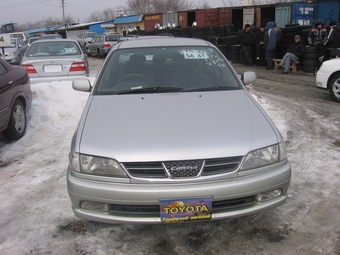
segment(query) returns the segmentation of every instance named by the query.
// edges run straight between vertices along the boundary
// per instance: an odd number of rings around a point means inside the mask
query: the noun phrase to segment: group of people
[[[253,50],[255,47],[255,52],[256,60],[260,60],[261,56],[261,51],[265,51],[265,59],[267,63],[266,70],[274,70],[273,58],[275,58],[276,50],[280,45],[282,37],[282,30],[273,22],[268,22],[266,26],[262,25],[256,33],[251,33],[251,26],[247,23],[244,29],[239,33],[238,38],[245,57],[245,65],[249,66],[254,66],[253,54]],[[317,21],[311,30],[308,35],[308,43],[310,46],[317,47],[318,54],[320,62],[320,66],[322,62],[330,58],[330,49],[340,47],[340,28],[335,21],[331,20],[329,24],[329,32],[321,21]],[[305,53],[305,46],[301,40],[300,35],[294,35],[294,41],[288,47],[286,52],[281,61],[277,67],[278,70],[283,70],[282,74],[288,74],[291,62],[301,61]]]

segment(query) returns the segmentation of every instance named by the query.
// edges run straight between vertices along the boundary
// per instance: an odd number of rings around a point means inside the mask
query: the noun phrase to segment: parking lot
[[[58,92],[58,84],[41,84],[32,88],[35,94],[27,132],[24,138],[14,143],[8,143],[1,137],[0,142],[1,186],[0,247],[1,254],[7,255],[18,254],[136,254],[140,255],[167,254],[299,254],[340,254],[340,208],[339,199],[340,171],[339,104],[334,103],[327,92],[316,89],[315,76],[299,72],[282,77],[279,73],[264,71],[262,67],[254,67],[259,80],[247,88],[260,103],[282,133],[285,141],[289,158],[292,164],[293,175],[287,203],[275,209],[259,214],[220,221],[212,221],[183,224],[143,225],[112,225],[87,221],[74,217],[66,188],[66,171],[70,141],[86,98],[86,93],[76,92],[69,88],[67,95]],[[90,57],[90,75],[93,80],[103,60],[96,57]],[[250,68],[235,64],[236,71],[240,73]],[[38,120],[45,125],[38,128],[33,120]]]

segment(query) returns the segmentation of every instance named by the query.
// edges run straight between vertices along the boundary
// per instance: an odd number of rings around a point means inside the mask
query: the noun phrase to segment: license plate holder
[[[187,221],[210,220],[212,216],[212,196],[208,196],[206,197],[189,198],[173,199],[163,199],[159,200],[160,208],[160,215],[162,223],[171,223]]]
[[[62,72],[62,66],[60,65],[45,65],[44,68],[44,72],[47,73],[58,73]]]

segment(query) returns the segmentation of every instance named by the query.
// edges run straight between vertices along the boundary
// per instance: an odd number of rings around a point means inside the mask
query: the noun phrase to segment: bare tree
[[[229,0],[227,2],[227,4],[225,0],[222,0],[224,5],[224,7],[240,6],[241,6],[241,0],[235,0],[237,1]]]
[[[181,10],[192,9],[194,5],[186,0],[128,0],[127,3],[128,8],[140,14],[155,13],[165,12],[170,11],[176,11]]]
[[[68,24],[75,23],[73,18],[69,15],[66,17],[65,18],[65,24],[62,18],[58,19],[59,18],[54,18],[50,17],[40,21],[38,21],[34,23],[26,23],[22,25],[16,26],[16,30],[19,31],[25,31],[40,28],[54,26]]]
[[[209,3],[208,3],[204,0],[200,1],[199,3],[195,4],[193,2],[193,6],[194,4],[195,9],[208,9],[212,8]]]
[[[86,22],[91,22],[102,21],[111,20],[115,19],[115,9],[113,8],[108,8],[101,11],[95,11],[89,14],[91,15],[86,19]]]
[[[128,8],[140,14],[152,13],[153,11],[152,4],[152,0],[128,0],[127,3]]]

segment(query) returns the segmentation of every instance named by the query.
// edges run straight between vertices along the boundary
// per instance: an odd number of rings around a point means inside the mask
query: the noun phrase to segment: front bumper
[[[319,70],[316,77],[316,84],[318,88],[324,89],[328,89],[328,79],[330,76],[330,74],[329,73],[325,73],[321,71],[323,70]]]
[[[149,213],[145,212],[140,214],[132,213],[118,213],[113,210],[103,212],[85,209],[80,208],[81,201],[86,201],[104,203],[114,207],[124,205],[130,208],[151,207],[158,209],[160,199],[175,199],[212,196],[213,203],[212,214],[212,220],[217,220],[253,214],[268,210],[284,204],[287,198],[287,192],[290,184],[291,176],[291,164],[287,161],[273,170],[254,175],[229,179],[224,179],[219,181],[165,184],[158,184],[154,183],[146,184],[127,184],[88,180],[77,177],[68,169],[67,182],[68,192],[72,203],[72,207],[76,216],[89,220],[110,223],[161,223],[160,213],[154,211]],[[258,194],[271,191],[279,188],[282,192],[281,196],[262,202],[256,200],[214,210],[214,203],[237,200],[241,200],[252,197],[255,198]]]

